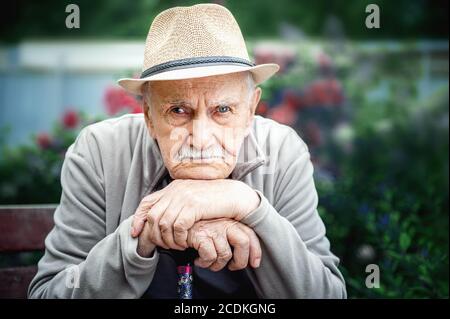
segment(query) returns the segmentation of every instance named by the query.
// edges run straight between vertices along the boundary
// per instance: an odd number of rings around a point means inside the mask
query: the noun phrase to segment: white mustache
[[[221,146],[217,145],[204,150],[199,150],[187,145],[183,145],[179,150],[176,156],[176,160],[181,161],[186,159],[191,160],[202,160],[207,159],[220,158],[225,159],[225,150]]]

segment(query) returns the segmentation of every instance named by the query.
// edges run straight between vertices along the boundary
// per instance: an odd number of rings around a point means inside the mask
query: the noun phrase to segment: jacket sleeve
[[[136,253],[137,239],[133,239],[130,234],[131,222],[131,217],[123,221],[113,233],[106,235],[106,224],[105,197],[101,167],[101,161],[94,137],[89,132],[89,127],[82,131],[75,142],[67,151],[61,174],[62,193],[60,203],[55,212],[54,218],[55,226],[45,240],[45,253],[38,265],[38,271],[31,283],[28,292],[29,298],[137,298],[141,297],[150,284],[154,274],[159,255],[156,250],[151,258],[143,258]]]
[[[313,168],[307,146],[292,129],[289,136],[285,140],[278,155],[278,168],[275,172],[274,203],[270,203],[263,193],[257,190],[261,200],[260,206],[241,221],[251,227],[259,236],[262,248],[262,257],[260,267],[256,269],[248,270],[251,279],[260,297],[267,298],[346,298],[346,289],[343,277],[338,269],[339,259],[330,252],[330,244],[325,234],[325,227],[317,211],[318,198],[313,179]]]

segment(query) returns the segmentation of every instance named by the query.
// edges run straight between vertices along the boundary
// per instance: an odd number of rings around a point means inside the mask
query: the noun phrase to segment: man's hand
[[[203,268],[208,268],[213,271],[219,271],[228,264],[228,268],[233,271],[243,269],[249,265],[255,268],[259,267],[262,254],[259,239],[252,229],[245,225],[234,220],[224,218],[213,220],[196,222],[193,227],[189,230],[188,237],[188,241],[189,247],[192,247],[198,251],[199,256],[195,261],[196,265]],[[232,251],[230,246],[234,247]]]
[[[223,219],[208,220],[200,221],[195,223],[188,233],[188,245],[198,251],[199,256],[195,261],[196,265],[203,268],[208,268],[213,271],[218,271],[224,268],[228,263],[228,268],[233,271],[244,269],[249,265],[255,268],[259,267],[262,254],[259,239],[252,229],[241,223],[231,219],[221,218]],[[164,244],[161,240],[154,237],[148,223],[145,223],[144,229],[139,236],[138,253],[144,257],[148,257],[156,246],[163,246]]]
[[[259,206],[260,199],[257,193],[245,183],[233,180],[224,179],[222,180],[175,180],[163,189],[147,196],[143,199],[135,215],[133,222],[132,236],[136,237],[141,231],[147,220],[151,231],[153,242],[161,243],[161,247],[182,250],[188,247],[188,231],[197,221],[221,218],[227,218],[239,221]]]

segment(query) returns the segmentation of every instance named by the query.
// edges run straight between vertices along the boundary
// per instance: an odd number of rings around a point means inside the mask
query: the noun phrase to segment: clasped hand
[[[260,200],[259,195],[244,182],[228,180],[175,180],[166,187],[143,198],[134,215],[131,234],[134,238],[139,236],[138,247],[138,253],[146,258],[154,250],[155,245],[168,249],[182,250],[191,247],[198,251],[199,256],[195,261],[195,265],[215,271],[220,270],[226,266],[231,270],[244,269],[249,265],[255,268],[259,267],[261,259],[261,249],[258,237],[252,229],[239,222],[259,206]]]

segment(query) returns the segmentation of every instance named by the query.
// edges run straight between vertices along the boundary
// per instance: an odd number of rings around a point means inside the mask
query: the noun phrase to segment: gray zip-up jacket
[[[132,216],[144,196],[156,190],[166,172],[158,146],[148,133],[143,114],[118,117],[90,125],[83,129],[72,146],[67,151],[61,174],[62,196],[54,216],[55,225],[45,241],[46,251],[38,265],[38,271],[29,288],[29,298],[141,298],[152,282],[161,254],[156,250],[151,258],[144,258],[136,253],[137,241],[130,234]],[[243,181],[257,191],[261,198],[260,206],[241,221],[253,229],[260,238],[262,250],[262,259],[259,269],[244,269],[258,297],[265,298],[346,298],[345,282],[338,268],[339,259],[331,253],[324,225],[317,211],[318,198],[313,179],[313,168],[307,146],[293,129],[257,115],[253,122],[252,130],[245,140],[231,178]]]

